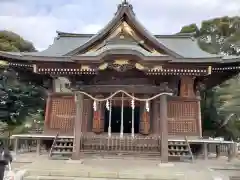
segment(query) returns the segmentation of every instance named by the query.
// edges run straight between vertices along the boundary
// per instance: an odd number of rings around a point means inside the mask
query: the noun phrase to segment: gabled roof
[[[240,61],[240,57],[231,56],[227,57],[224,57],[220,55],[212,54],[204,51],[199,47],[198,42],[191,34],[161,35],[153,35],[143,27],[136,17],[133,11],[132,5],[123,0],[123,3],[119,5],[116,13],[112,20],[100,31],[96,34],[81,34],[61,32],[57,31],[57,36],[52,44],[47,49],[40,52],[22,53],[0,52],[0,57],[4,58],[29,61],[58,61],[71,62],[75,60],[97,60],[103,57],[107,54],[124,54],[137,55],[145,60],[180,62],[206,63],[204,62],[230,63]],[[135,42],[127,42],[127,39],[121,40],[121,44],[118,40],[114,43],[108,44],[107,42],[112,39],[108,37],[119,28],[121,24],[126,23],[134,31],[143,38],[142,40],[147,42],[153,46],[153,49],[157,51],[157,53],[152,53],[155,52],[141,46],[141,42],[139,40],[135,40]],[[97,44],[99,46],[93,50],[90,49]],[[118,36],[114,36],[115,39]],[[126,40],[123,44],[122,42]]]
[[[209,58],[220,57],[217,55],[208,53],[202,50],[198,45],[198,43],[196,39],[189,35],[155,35],[155,38],[162,44],[169,49],[176,52],[177,53],[183,58]],[[26,53],[22,53],[22,54],[26,55],[39,56],[54,57],[63,56],[68,53],[81,46],[88,42],[94,34],[82,34],[68,33],[58,32],[58,36],[54,41],[52,45],[51,45],[45,50],[38,52]],[[20,55],[21,53],[17,53],[16,55],[18,54]],[[83,57],[86,54],[82,54]]]
[[[95,35],[91,37],[88,41],[81,46],[66,54],[67,55],[72,55],[76,54],[80,52],[83,52],[87,50],[98,42],[102,40],[109,35],[109,33],[117,27],[124,21],[128,23],[131,27],[144,37],[144,39],[148,41],[153,44],[156,48],[164,50],[166,53],[175,57],[181,57],[180,55],[168,48],[163,44],[160,43],[156,37],[146,30],[136,18],[132,5],[125,1],[123,1],[118,7],[118,9],[115,15],[111,21],[101,30]]]

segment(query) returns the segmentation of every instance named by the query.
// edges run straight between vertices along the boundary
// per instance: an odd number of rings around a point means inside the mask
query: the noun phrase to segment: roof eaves
[[[177,58],[172,60],[171,62],[184,63],[222,63],[223,61],[221,57],[213,57],[209,58],[206,57],[202,58]]]
[[[69,61],[70,57],[66,56],[65,57],[63,56],[39,56],[29,55],[31,54],[27,55],[23,55],[21,52],[20,55],[15,55],[8,52],[2,52],[1,50],[0,55],[0,57],[3,57],[9,59],[21,61],[47,61],[60,62],[64,62]]]
[[[222,59],[224,63],[231,63],[236,62],[240,62],[240,56],[224,56]]]

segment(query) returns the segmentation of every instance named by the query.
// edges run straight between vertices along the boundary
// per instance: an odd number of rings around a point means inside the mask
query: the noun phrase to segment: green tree
[[[216,54],[235,55],[240,55],[240,50],[238,45],[237,45],[240,40],[240,17],[236,16],[237,17],[229,17],[225,16],[227,17],[216,18],[208,20],[202,21],[200,28],[199,26],[198,28],[196,24],[191,24],[183,27],[180,32],[181,33],[194,33],[198,40],[199,44],[200,47],[204,50],[210,53]]]
[[[17,74],[14,70],[8,68],[5,64],[0,67],[0,93],[1,97],[0,102],[0,120],[7,123],[9,127],[10,126],[14,127],[23,124],[23,121],[31,114],[37,113],[43,109],[45,104],[43,96],[43,92],[41,88],[33,84],[20,81]],[[0,51],[23,52],[29,52],[36,51],[35,47],[32,44],[13,32],[5,31],[0,31]]]
[[[17,34],[9,31],[0,31],[0,51],[18,52],[31,52],[36,51],[36,50],[32,43],[26,40],[25,40]]]
[[[240,134],[240,123],[239,119],[240,113],[240,90],[239,76],[237,76],[212,89],[208,89],[202,92],[202,114],[203,128],[206,130],[212,130],[215,136],[223,136],[229,139],[236,139]],[[204,50],[210,53],[216,54],[231,55],[240,55],[240,17],[223,17],[207,20],[202,22],[200,28],[195,24],[191,24],[182,28],[180,33],[193,33],[197,39],[200,47]]]

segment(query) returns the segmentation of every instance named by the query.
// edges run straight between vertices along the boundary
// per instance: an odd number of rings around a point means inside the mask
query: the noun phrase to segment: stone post
[[[76,104],[76,111],[74,127],[74,140],[75,146],[74,151],[72,157],[72,159],[76,160],[80,160],[81,158],[81,142],[82,130],[82,126],[83,108],[83,94],[77,94],[75,98]]]
[[[160,96],[160,123],[161,147],[161,159],[162,163],[168,163],[168,124],[167,107],[167,94],[166,96],[165,94]]]

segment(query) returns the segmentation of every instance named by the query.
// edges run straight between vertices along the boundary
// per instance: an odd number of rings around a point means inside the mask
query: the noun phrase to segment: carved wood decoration
[[[52,109],[51,113],[50,118],[49,128],[53,130],[54,129],[55,129],[61,132],[69,132],[69,133],[73,132],[74,119],[75,117],[76,111],[75,104],[73,96],[68,96],[66,97],[52,97],[51,109]]]
[[[185,134],[194,135],[199,135],[198,118],[198,107],[197,100],[186,101],[178,100],[170,100],[168,103],[168,128],[169,134],[174,135],[181,135]]]
[[[140,120],[140,125],[139,129],[140,133],[144,135],[148,135],[150,132],[150,113],[146,111],[145,104],[146,103],[141,103],[140,110],[141,115]]]
[[[130,60],[115,60],[113,63],[109,64],[109,65],[108,67],[115,70],[119,72],[126,72],[126,71],[134,68],[136,66],[128,61]]]
[[[182,78],[181,76],[180,89],[180,96],[183,97],[193,97],[195,96],[194,89],[194,78],[189,76],[183,76]]]

